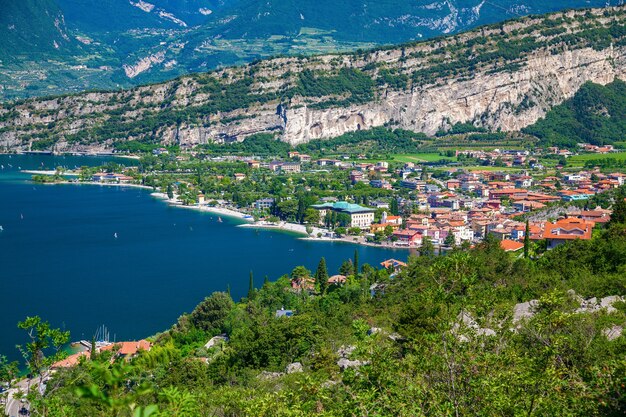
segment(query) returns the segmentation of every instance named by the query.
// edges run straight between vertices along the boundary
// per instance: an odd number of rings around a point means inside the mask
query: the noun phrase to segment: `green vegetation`
[[[526,133],[539,137],[541,145],[575,148],[577,143],[590,143],[596,145],[612,144],[616,141],[622,140],[626,134],[626,83],[620,80],[616,80],[610,84],[603,86],[591,83],[585,83],[572,99],[550,110],[545,117],[533,125],[522,130]]]
[[[585,298],[626,294],[626,224],[613,222],[590,241],[573,241],[537,257],[513,257],[501,249],[498,241],[490,238],[473,249],[455,248],[447,256],[433,256],[432,249],[424,248],[420,257],[411,257],[407,268],[390,280],[387,271],[358,263],[358,254],[338,271],[349,277],[345,285],[322,285],[319,292],[292,292],[289,279],[312,277],[311,272],[301,265],[273,282],[266,282],[236,304],[227,293],[213,293],[191,313],[182,315],[170,330],[155,336],[153,349],[127,361],[121,358],[112,360],[112,352],[100,353],[70,369],[62,369],[51,376],[48,387],[55,387],[42,396],[35,390],[28,395],[35,409],[42,414],[81,416],[180,416],[184,415],[253,416],[437,415],[618,416],[626,412],[626,336],[608,340],[603,331],[626,322],[626,302],[614,302],[614,312],[599,311],[575,312],[580,303],[568,289]],[[513,322],[514,304],[537,299],[528,318]],[[208,349],[203,346],[213,336],[226,332],[231,340]],[[325,282],[328,273],[322,259],[314,276]],[[299,362],[304,372],[283,374],[287,365]],[[292,317],[275,317],[275,312],[283,307],[295,311]],[[616,205],[616,219],[626,219],[626,207]],[[375,281],[385,287],[372,297],[369,288]],[[475,318],[477,327],[468,326],[462,317]]]

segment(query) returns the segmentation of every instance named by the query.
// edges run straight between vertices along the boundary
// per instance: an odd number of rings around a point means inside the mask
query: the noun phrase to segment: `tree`
[[[431,257],[434,256],[434,246],[430,238],[431,237],[425,236],[422,241],[422,244],[419,250],[421,256],[427,257]]]
[[[527,258],[529,257],[530,243],[530,231],[529,222],[527,219],[525,227],[524,242],[524,257]]]
[[[307,225],[305,229],[307,234],[308,235],[310,236],[313,232],[313,228],[309,225]]]
[[[227,293],[221,292],[215,292],[210,296],[205,298],[192,312],[190,316],[191,323],[198,329],[206,331],[223,331],[226,319],[233,307],[233,302],[231,298]]]
[[[38,316],[28,317],[23,321],[17,323],[17,327],[26,331],[30,340],[25,346],[17,346],[22,354],[31,373],[37,374],[56,361],[61,360],[64,355],[61,349],[69,340],[70,332],[52,328],[48,322],[43,320]],[[45,356],[48,349],[53,349],[52,355],[48,357]]]
[[[359,253],[357,249],[355,249],[354,254],[354,263],[353,261],[354,267],[354,274],[355,278],[358,278],[359,274]]]
[[[326,293],[328,286],[328,273],[325,259],[326,258],[322,257],[319,262],[315,275],[316,282],[317,282],[320,288],[320,291],[324,294]]]
[[[455,245],[456,241],[453,233],[448,233],[444,241],[444,245],[448,247],[452,247]]]
[[[393,227],[390,225],[386,225],[384,229],[384,235],[387,237],[391,237],[389,236],[393,235]]]
[[[390,212],[395,216],[399,215],[399,211],[398,202],[396,198],[392,198],[390,206]]]
[[[249,283],[248,298],[252,298],[254,294],[254,284],[253,273],[254,272],[250,271],[249,276]]]
[[[614,224],[626,224],[626,202],[624,193],[619,192],[615,198],[616,200],[612,207],[613,211],[611,215],[611,219],[610,221],[611,225]]]
[[[172,185],[170,182],[167,186],[167,195],[169,199],[173,199],[174,196],[173,191]]]
[[[294,279],[310,277],[311,273],[308,269],[303,266],[297,266],[292,270],[291,274],[291,278]]]
[[[17,361],[9,362],[5,356],[0,355],[0,385],[5,383],[8,384],[19,375],[19,366]]]
[[[304,222],[309,224],[313,224],[317,225],[320,221],[320,212],[317,210],[311,208],[307,208],[305,212],[304,217]]]
[[[354,268],[352,262],[352,260],[345,260],[340,267],[339,272],[342,275],[347,276],[345,277],[350,276],[354,274]]]

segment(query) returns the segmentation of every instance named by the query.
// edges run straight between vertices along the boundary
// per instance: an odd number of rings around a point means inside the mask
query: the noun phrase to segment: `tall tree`
[[[324,295],[327,291],[328,285],[328,273],[325,259],[323,256],[320,260],[315,274],[315,278],[320,288],[320,290]]]
[[[390,206],[390,211],[392,214],[392,215],[396,216],[399,214],[399,210],[398,203],[396,198],[392,198]]]
[[[253,273],[254,272],[250,271],[249,276],[249,283],[248,298],[252,298],[254,294],[254,282]]]
[[[64,355],[61,349],[69,340],[70,332],[52,328],[48,322],[43,320],[38,316],[28,317],[23,321],[18,322],[18,328],[25,330],[27,333],[30,341],[24,346],[17,346],[22,354],[31,373],[37,374],[45,368],[58,360],[62,359]],[[52,355],[46,357],[46,352],[52,350]]]
[[[354,269],[354,274],[355,278],[358,278],[359,276],[359,253],[357,249],[355,249],[354,254],[354,263],[353,261]]]
[[[622,192],[618,192],[615,197],[615,203],[613,204],[611,217],[610,224],[626,224],[626,193]]]
[[[422,244],[419,250],[421,256],[428,257],[433,257],[435,252],[434,244],[433,244],[431,239],[429,239],[431,238],[427,236],[422,239]]]
[[[524,239],[524,257],[527,258],[529,257],[530,243],[530,231],[529,222],[530,221],[526,220],[525,230]]]

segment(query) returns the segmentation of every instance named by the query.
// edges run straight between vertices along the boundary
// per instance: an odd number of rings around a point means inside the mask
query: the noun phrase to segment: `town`
[[[225,215],[234,215],[250,222],[252,227],[281,228],[306,234],[310,239],[341,240],[353,243],[401,248],[420,248],[427,242],[437,247],[440,252],[464,245],[471,246],[491,236],[499,240],[504,251],[520,254],[525,245],[533,244],[533,251],[542,252],[572,239],[591,239],[593,228],[610,220],[611,191],[624,185],[626,176],[614,157],[620,162],[624,154],[611,146],[601,147],[579,143],[577,152],[553,147],[542,149],[477,149],[403,155],[376,160],[365,154],[328,155],[321,151],[317,157],[293,150],[277,155],[215,155],[199,149],[156,148],[141,157],[138,167],[124,167],[110,164],[99,169],[84,168],[68,172],[61,168],[54,172],[56,176],[72,174],[78,177],[70,180],[103,184],[138,185],[150,187],[171,204],[208,210]],[[34,180],[46,181],[40,174]]]

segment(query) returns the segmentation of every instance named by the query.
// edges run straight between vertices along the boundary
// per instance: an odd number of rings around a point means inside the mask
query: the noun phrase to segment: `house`
[[[54,363],[51,365],[51,369],[68,368],[76,366],[80,361],[80,359],[84,357],[88,359],[90,351],[84,351],[74,354],[73,354],[62,360]]]
[[[362,229],[369,227],[374,220],[374,216],[375,210],[361,206],[357,204],[352,204],[344,201],[344,202],[327,203],[310,206],[314,209],[320,211],[320,224],[323,224],[325,216],[332,212],[341,213],[346,214],[350,216],[350,222],[349,227],[358,227]]]
[[[92,181],[97,182],[119,183],[123,183],[128,182],[133,180],[133,178],[122,174],[106,173],[101,172],[99,173],[95,173],[92,177]]]
[[[328,283],[330,285],[341,285],[345,283],[347,278],[343,275],[341,275],[337,274],[339,275],[334,275],[330,277],[329,276]]]
[[[257,169],[260,168],[260,162],[255,160],[249,160],[251,161],[247,161],[248,166],[253,169]]]
[[[420,245],[422,242],[422,235],[416,230],[407,229],[405,230],[398,230],[393,233],[393,237],[395,237],[398,244],[413,246]]]
[[[508,239],[505,239],[500,242],[501,247],[504,251],[509,252],[516,252],[520,250],[524,247],[523,243]]]
[[[240,181],[244,180],[246,177],[246,175],[242,173],[235,173],[234,176],[235,180]]]
[[[254,208],[258,210],[262,210],[269,209],[274,205],[275,201],[275,199],[271,198],[263,198],[265,199],[260,199],[254,202]]]
[[[310,292],[314,291],[315,287],[315,279],[308,277],[299,277],[291,280],[291,286],[293,291],[299,292],[306,291]]]
[[[398,260],[392,258],[384,261],[380,263],[381,266],[387,270],[392,269],[394,273],[398,273],[402,269],[408,266],[407,265],[407,264]]]
[[[285,162],[280,165],[280,171],[284,173],[300,173],[301,171],[301,167],[300,163],[294,162]]]
[[[275,315],[276,318],[283,317],[292,317],[294,313],[293,310],[285,310],[283,306],[280,310],[276,310]]]
[[[108,351],[110,350],[116,352],[116,356],[123,357],[129,359],[137,355],[141,351],[149,351],[151,348],[151,343],[146,340],[141,340],[139,341],[132,341],[115,343],[101,348],[101,351]]]
[[[590,240],[592,236],[592,230],[595,225],[594,222],[582,219],[574,218],[566,218],[553,222],[547,222],[544,229],[543,238],[548,241],[548,248],[550,249],[560,245],[568,241],[577,239]]]

